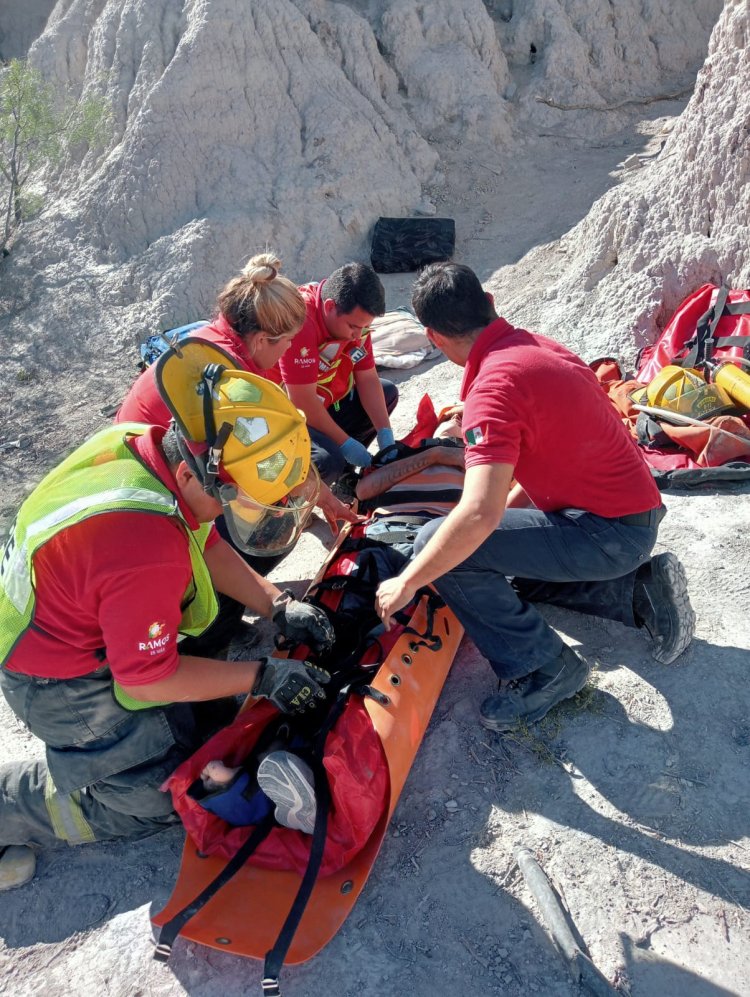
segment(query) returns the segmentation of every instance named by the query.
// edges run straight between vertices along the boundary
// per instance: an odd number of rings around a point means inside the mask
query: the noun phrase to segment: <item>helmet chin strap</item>
[[[203,371],[199,391],[202,397],[204,424],[206,439],[209,449],[213,447],[216,436],[216,429],[213,408],[213,391],[227,368],[220,364],[208,364]]]
[[[217,432],[215,422],[213,407],[213,395],[214,389],[227,369],[225,365],[213,363],[205,367],[202,376],[202,394],[204,422],[208,455],[204,465],[204,475],[202,479],[204,490],[213,495],[218,476],[224,446],[233,429],[229,423],[224,423]]]
[[[204,455],[199,455],[192,452],[187,442],[178,429],[176,435],[180,453],[188,467],[201,484],[205,492],[218,499],[218,490],[216,486],[224,446],[232,430],[231,424],[224,423],[215,437],[212,445]]]
[[[218,478],[219,470],[224,447],[232,431],[232,424],[224,422],[215,437],[212,445],[209,447],[208,454],[205,464],[205,472],[204,489],[208,491],[213,489]]]
[[[224,447],[232,431],[231,423],[223,423],[217,433],[213,409],[213,390],[227,369],[225,365],[213,363],[207,365],[203,371],[199,391],[202,397],[202,402],[207,451],[205,456],[194,454],[178,429],[177,435],[180,452],[191,471],[201,483],[205,492],[218,499],[216,486]]]

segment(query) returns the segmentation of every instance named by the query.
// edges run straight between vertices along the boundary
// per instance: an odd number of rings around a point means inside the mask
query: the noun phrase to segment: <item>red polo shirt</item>
[[[461,398],[465,403],[463,427],[466,444],[466,466],[502,463],[513,465],[515,476],[536,506],[546,512],[572,507],[609,518],[646,511],[660,505],[660,495],[646,464],[589,367],[580,358],[552,339],[514,328],[501,317],[485,328],[474,344],[468,357],[461,388]]]
[[[279,361],[280,372],[286,384],[316,384],[318,379],[319,365],[319,349],[327,344],[340,342],[331,337],[325,324],[321,293],[325,281],[302,285],[299,289],[306,303],[306,318],[302,328]],[[354,349],[360,346],[365,353],[355,365],[357,372],[375,368],[371,339],[368,335],[363,344],[359,339],[347,341],[347,347]]]
[[[118,511],[98,514],[59,532],[36,553],[33,560],[36,597],[36,608],[32,626],[20,639],[5,666],[12,670],[46,678],[64,679],[86,675],[107,663],[116,679],[124,685],[147,684],[172,675],[178,666],[178,629],[181,617],[181,603],[192,576],[189,548],[183,528],[165,515]],[[164,431],[153,427],[145,436],[132,439],[131,446],[141,459],[178,498],[180,510],[192,530],[199,525],[179,497],[176,484],[157,446]],[[206,547],[218,542],[218,535],[212,530]]]
[[[155,364],[145,370],[134,382],[124,400],[115,418],[115,422],[132,421],[167,427],[170,423],[171,415],[159,393],[155,378]],[[223,315],[219,315],[212,323],[190,334],[192,336],[222,348],[234,361],[239,369],[248,371],[272,381],[277,384],[281,384],[281,374],[278,367],[265,370],[258,367],[249,355],[247,343],[238,335]]]

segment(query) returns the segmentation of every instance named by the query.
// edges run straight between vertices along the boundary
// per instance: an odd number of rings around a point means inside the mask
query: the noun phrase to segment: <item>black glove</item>
[[[328,672],[304,661],[271,657],[264,657],[260,659],[260,668],[254,685],[251,691],[251,696],[268,698],[283,713],[301,713],[316,708],[327,695],[322,687],[331,680]]]
[[[273,603],[272,621],[285,636],[297,642],[306,644],[318,653],[324,653],[333,647],[335,635],[332,625],[322,609],[300,601],[296,600],[291,592],[285,590]]]

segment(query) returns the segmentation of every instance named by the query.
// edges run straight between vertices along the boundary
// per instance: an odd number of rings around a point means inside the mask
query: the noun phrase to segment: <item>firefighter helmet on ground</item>
[[[636,403],[669,410],[694,418],[706,419],[732,408],[732,401],[724,390],[716,384],[708,384],[699,371],[691,368],[686,369],[676,365],[666,365],[647,386],[632,393],[631,397]]]

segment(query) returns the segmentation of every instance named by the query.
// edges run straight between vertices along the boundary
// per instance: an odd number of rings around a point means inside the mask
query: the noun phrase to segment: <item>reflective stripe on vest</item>
[[[21,506],[0,564],[0,664],[4,664],[16,644],[33,620],[35,605],[33,556],[35,552],[59,532],[97,514],[116,511],[136,511],[169,516],[181,525],[189,542],[192,579],[184,598],[180,632],[187,635],[199,635],[212,622],[218,611],[216,595],[202,552],[212,524],[203,524],[195,531],[191,530],[179,511],[176,499],[165,485],[127,447],[127,438],[144,434],[148,427],[138,424],[120,424],[106,428],[91,438],[48,474]]]

